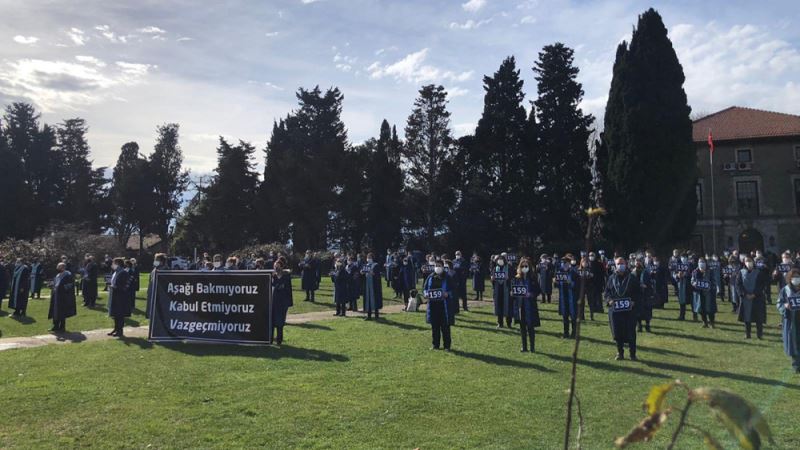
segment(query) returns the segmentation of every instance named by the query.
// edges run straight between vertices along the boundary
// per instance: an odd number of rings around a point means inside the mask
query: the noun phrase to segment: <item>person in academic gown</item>
[[[315,292],[319,287],[318,277],[319,263],[313,256],[311,250],[307,250],[304,259],[299,265],[301,276],[301,287],[305,294],[305,301],[315,301]]]
[[[763,339],[763,326],[766,322],[766,301],[765,297],[766,289],[764,285],[769,282],[769,273],[755,266],[755,262],[749,255],[745,260],[745,266],[740,272],[737,281],[737,287],[740,297],[741,304],[739,308],[738,320],[745,323],[745,335],[747,339],[751,338],[752,323],[755,321],[758,339]]]
[[[134,286],[134,276],[133,265],[131,260],[124,260],[124,269],[128,274],[128,286],[126,290],[128,297],[130,306],[131,314],[135,311],[135,307],[136,293],[133,288]]]
[[[513,319],[517,313],[513,297],[511,297],[509,288],[510,284],[510,271],[504,256],[500,255],[495,261],[495,265],[491,271],[491,280],[493,288],[494,313],[497,319],[497,328],[503,328],[503,319],[505,318],[506,325],[510,328],[512,327]]]
[[[44,269],[38,258],[34,258],[31,266],[30,279],[30,298],[41,299],[41,291],[45,276]]]
[[[681,262],[681,258],[678,249],[674,249],[673,253],[668,262],[668,269],[671,275],[670,280],[674,290],[673,291],[676,297],[680,296],[679,295],[678,279],[676,277],[678,271],[676,266]]]
[[[587,296],[590,313],[590,319],[594,321],[594,313],[604,313],[602,295],[604,290],[607,273],[603,263],[597,259],[597,255],[593,252],[589,252],[588,268],[592,275],[590,279],[591,282],[587,284]]]
[[[768,258],[764,255],[762,251],[757,250],[754,260],[756,268],[768,274],[772,273],[772,268],[773,266],[770,262]],[[764,296],[766,304],[771,304],[771,284],[768,280],[764,287]]]
[[[54,279],[51,294],[48,316],[53,322],[53,326],[49,331],[58,332],[64,332],[66,319],[76,315],[76,299],[74,287],[74,278],[71,272],[67,271],[64,263],[57,264],[57,274]]]
[[[427,301],[426,322],[431,325],[432,335],[432,350],[439,350],[442,339],[445,351],[449,351],[452,343],[451,334],[451,327],[455,322],[455,315],[454,306],[457,305],[452,288],[452,279],[444,271],[444,262],[440,260],[435,262],[434,272],[423,282],[423,294]]]
[[[556,268],[555,277],[555,284],[559,294],[559,314],[562,318],[563,328],[563,338],[575,337],[577,319],[578,317],[578,296],[579,280],[577,270],[572,265],[572,255],[568,254],[562,258],[560,266]]]
[[[109,284],[108,314],[114,321],[114,329],[107,335],[119,337],[125,336],[123,330],[125,318],[131,316],[130,285],[130,273],[124,269],[125,262],[123,258],[119,257],[113,259],[111,280]]]
[[[346,316],[346,311],[350,298],[349,290],[351,285],[351,277],[344,265],[343,261],[340,259],[335,262],[331,277],[334,287],[334,301],[336,308],[335,316]]]
[[[461,299],[461,309],[468,312],[467,288],[468,270],[469,268],[466,261],[463,257],[461,251],[456,251],[455,258],[452,262],[453,276],[457,281],[456,295],[457,301]]]
[[[536,268],[536,272],[538,276],[538,281],[542,291],[542,303],[551,303],[551,299],[553,287],[553,279],[554,269],[553,265],[550,261],[548,255],[543,253],[540,258],[540,260]]]
[[[83,289],[82,287],[83,305],[87,307],[95,307],[98,294],[98,280],[99,268],[92,255],[87,255],[86,260],[86,264],[84,268],[84,273],[82,279]]]
[[[20,317],[25,317],[28,303],[28,296],[30,288],[30,269],[21,258],[18,258],[12,273],[9,294],[9,308],[14,310],[13,316]]]
[[[643,332],[643,321],[644,323],[644,328],[647,332],[651,332],[650,322],[653,316],[653,308],[654,302],[653,283],[649,271],[645,269],[644,261],[638,260],[634,264],[632,274],[639,279],[641,291],[641,301],[637,302],[635,307],[639,332]]]
[[[349,256],[347,262],[346,269],[348,272],[350,284],[348,291],[349,297],[348,304],[349,302],[348,310],[353,311],[358,311],[358,300],[360,296],[360,286],[361,280],[360,269],[358,264],[353,256]]]
[[[154,296],[155,294],[155,283],[157,271],[166,269],[167,256],[163,253],[157,253],[154,257],[153,268],[149,275],[147,291],[145,316],[149,319],[155,300]]]
[[[687,305],[691,306],[692,300],[691,275],[693,268],[690,263],[688,256],[683,255],[680,259],[674,266],[673,278],[677,284],[677,292],[679,307],[679,315],[678,320],[684,321],[685,319]],[[692,314],[695,321],[697,320],[696,314]]]
[[[708,269],[714,281],[716,288],[715,296],[716,294],[720,299],[724,299],[724,284],[722,281],[722,271],[723,265],[719,258],[716,254],[712,254],[710,260],[706,258]]]
[[[796,373],[800,373],[800,269],[794,267],[787,273],[784,285],[779,292],[777,308],[782,320],[782,335],[784,353],[792,359],[792,365]]]
[[[772,274],[772,280],[776,283],[779,292],[787,284],[786,277],[790,270],[795,267],[795,266],[791,258],[791,254],[788,252],[783,252],[780,263],[776,265],[774,270]]]
[[[410,260],[410,257],[407,256],[403,258],[398,270],[397,275],[396,285],[400,292],[405,305],[404,309],[406,309],[409,301],[410,291],[415,288],[415,270],[413,265]]]
[[[578,280],[575,292],[578,297],[579,316],[580,320],[585,320],[585,313],[586,305],[590,303],[589,299],[594,288],[594,274],[591,269],[591,265],[587,255],[582,256],[577,270]],[[590,319],[594,321],[594,312],[591,305],[589,305],[590,311]],[[582,291],[583,293],[583,297],[579,297]],[[581,307],[581,301],[583,301],[583,307]],[[581,286],[583,286],[583,290],[581,291]]]
[[[285,270],[287,264],[284,258],[278,258],[273,265],[274,271],[274,275],[272,279],[272,325],[271,336],[277,345],[281,345],[284,337],[284,328],[286,321],[289,308],[293,306],[291,277],[291,273]]]
[[[723,275],[724,282],[728,284],[729,301],[731,304],[732,312],[737,312],[740,303],[740,295],[738,289],[738,280],[742,268],[739,259],[735,256],[730,256]]]
[[[668,300],[668,287],[670,283],[670,273],[657,256],[653,256],[651,264],[648,269],[653,291],[653,307],[659,309],[663,309]]]
[[[131,287],[133,294],[134,299],[140,288],[140,270],[138,266],[138,261],[134,258],[130,258],[131,268]]]
[[[480,257],[477,255],[475,255],[471,264],[470,269],[470,273],[472,280],[472,287],[476,295],[476,300],[483,301],[483,294],[485,290],[485,282],[484,273]]]
[[[375,320],[379,319],[379,311],[383,308],[382,287],[381,277],[382,273],[379,264],[374,261],[374,255],[370,252],[367,256],[367,260],[362,270],[362,277],[364,285],[363,291],[364,301],[364,311],[367,313],[366,320],[371,320],[374,312]]]
[[[529,258],[524,257],[520,260],[515,277],[511,280],[510,293],[515,298],[519,311],[520,332],[522,343],[521,352],[526,352],[530,349],[531,353],[535,352],[535,329],[541,325],[539,312],[537,298],[541,292],[538,282],[538,278],[531,269],[532,265]]]
[[[624,344],[629,344],[630,359],[636,360],[636,325],[635,306],[636,302],[641,301],[641,293],[640,284],[634,275],[633,277],[627,267],[627,261],[619,256],[615,261],[615,271],[607,281],[604,297],[608,307],[609,323],[613,338],[616,342],[617,348],[617,360],[624,360]]]
[[[715,315],[717,311],[716,288],[716,281],[714,272],[708,267],[705,259],[698,260],[697,268],[692,272],[691,282],[693,293],[693,313],[701,315],[704,328],[710,327],[715,328]]]

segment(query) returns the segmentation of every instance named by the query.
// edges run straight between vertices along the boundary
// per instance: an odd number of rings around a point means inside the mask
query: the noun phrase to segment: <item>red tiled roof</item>
[[[722,141],[755,138],[761,138],[791,136],[800,136],[800,116],[796,115],[733,106],[693,121],[693,142],[707,142],[708,133],[710,128],[714,141]]]

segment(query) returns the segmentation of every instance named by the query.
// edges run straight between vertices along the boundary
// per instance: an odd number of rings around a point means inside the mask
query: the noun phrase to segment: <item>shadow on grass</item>
[[[488,324],[484,327],[475,326],[469,325],[458,324],[458,321],[456,327],[459,328],[470,329],[495,333],[499,333],[519,335],[518,329],[510,329],[504,326],[503,328],[496,328],[496,324]]]
[[[694,341],[701,341],[710,343],[721,344],[744,344],[747,342],[743,339],[739,340],[721,339],[717,338],[687,334],[674,333],[674,332],[659,331],[657,334],[659,336],[664,336],[676,338],[686,339]],[[754,342],[755,345],[766,346],[762,344],[757,344]],[[749,345],[753,345],[748,343],[747,343]],[[742,334],[744,334],[742,330]]]
[[[714,377],[764,385],[769,386],[779,386],[795,390],[800,390],[800,385],[785,382],[778,380],[769,379],[755,376],[720,371],[706,368],[699,368],[670,363],[666,363],[662,362],[645,360],[643,364],[657,369],[680,372],[695,375],[710,377]]]
[[[415,330],[424,331],[429,330],[429,328],[417,325],[407,324],[387,319],[386,316],[382,316],[376,323],[384,325],[394,326],[403,330]]]
[[[290,346],[285,344],[279,347],[275,346],[253,346],[227,345],[200,343],[165,342],[158,345],[170,350],[193,356],[232,356],[277,359],[293,359],[322,362],[345,362],[350,360],[349,356],[317,350]],[[143,348],[150,348],[152,344],[142,338],[131,338],[129,343],[139,345]]]
[[[459,356],[480,361],[488,364],[511,367],[532,369],[543,372],[554,372],[556,371],[543,366],[529,362],[510,359],[495,356],[457,350],[452,350],[452,353]]]
[[[615,372],[626,372],[643,376],[664,379],[669,379],[673,378],[669,374],[652,372],[648,371],[636,366],[639,363],[628,360],[612,364],[604,362],[579,359],[578,364],[582,366],[586,366],[595,369],[605,370]],[[571,356],[543,353],[538,353],[557,361],[566,362],[571,364],[572,360]]]
[[[307,329],[311,329],[329,331],[333,329],[327,326],[309,322],[304,323],[297,323],[293,324],[289,323],[287,326]]]
[[[57,341],[62,342],[66,342],[77,343],[82,342],[87,340],[86,335],[80,332],[56,332],[52,334],[54,334]]]
[[[28,315],[22,317],[18,316],[15,316],[11,315],[10,318],[15,321],[25,325],[34,323],[38,322],[33,317],[27,316]]]

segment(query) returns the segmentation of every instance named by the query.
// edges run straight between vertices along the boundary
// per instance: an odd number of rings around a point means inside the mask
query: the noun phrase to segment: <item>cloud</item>
[[[525,15],[527,16],[522,17],[519,22],[521,24],[534,24],[538,21],[537,20],[534,16],[529,15]]]
[[[13,37],[14,42],[21,44],[28,45],[35,44],[39,39],[39,38],[32,36],[28,36],[28,37],[20,35],[17,35]]]
[[[469,122],[467,123],[459,123],[453,125],[453,129],[455,137],[459,137],[467,135],[474,133],[475,129],[477,125],[476,123]]]
[[[455,86],[448,89],[447,88],[448,97],[450,98],[454,98],[467,95],[470,91],[467,89],[456,86]]]
[[[76,46],[82,46],[90,39],[84,35],[84,32],[80,29],[72,27],[67,33],[67,34]]]
[[[388,65],[384,65],[376,61],[368,67],[366,69],[372,79],[381,79],[387,77],[414,83],[437,82],[460,82],[468,80],[473,76],[473,70],[457,73],[449,70],[445,70],[429,65],[424,64],[429,52],[429,48],[425,48],[416,52],[409,54],[400,60]]]
[[[486,4],[488,0],[470,0],[461,5],[464,10],[473,13],[478,11],[482,9]]]
[[[148,26],[141,28],[137,29],[138,32],[148,34],[162,34],[166,33],[166,31],[158,27],[154,26]]]
[[[94,65],[98,67],[105,67],[106,63],[92,56],[79,55],[74,58],[80,62],[86,63]]]
[[[185,42],[194,40],[193,38],[189,37],[181,37],[175,40],[178,42]]]
[[[93,28],[96,30],[101,32],[99,33],[111,42],[120,43],[126,43],[128,38],[127,36],[119,36],[112,32],[109,25],[98,25]]]
[[[278,31],[275,31],[271,32],[266,32],[265,35],[267,37],[274,37],[279,35],[279,33]]]
[[[448,25],[450,29],[457,29],[466,30],[475,29],[492,22],[491,18],[477,21],[470,19],[462,23],[452,22]]]

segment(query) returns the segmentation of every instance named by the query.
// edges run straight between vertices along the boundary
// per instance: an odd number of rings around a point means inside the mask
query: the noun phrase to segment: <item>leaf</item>
[[[707,449],[712,450],[724,450],[720,443],[715,440],[712,435],[706,432],[701,430],[703,435],[703,439]]]
[[[759,410],[747,400],[736,394],[722,389],[708,388],[698,388],[690,391],[690,398],[706,401],[731,434],[739,441],[741,447],[748,450],[757,450],[761,448],[761,438],[766,438],[770,443],[774,443],[769,426]]]
[[[658,385],[652,387],[646,400],[643,406],[644,406],[646,412],[651,415],[661,411],[663,408],[667,393],[675,386],[675,382],[671,383]]]
[[[615,440],[615,445],[619,448],[623,448],[633,443],[642,442],[646,442],[652,439],[652,438],[666,420],[670,410],[667,410],[647,416],[624,437],[620,437]]]

